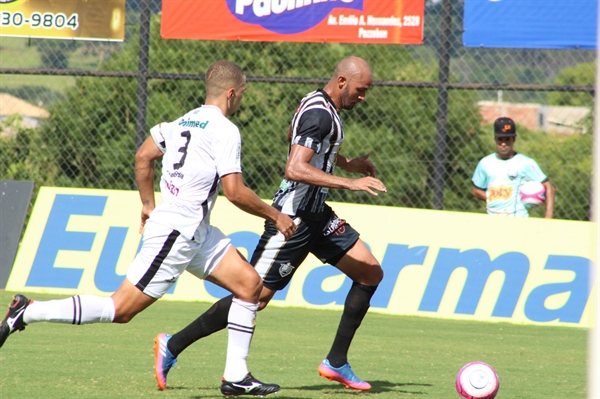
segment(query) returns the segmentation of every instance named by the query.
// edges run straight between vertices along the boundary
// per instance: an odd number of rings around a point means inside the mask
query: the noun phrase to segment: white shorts
[[[196,234],[196,238],[190,240],[184,237],[177,231],[148,220],[145,227],[142,242],[142,247],[127,271],[127,279],[144,293],[154,298],[160,298],[167,292],[185,270],[201,279],[205,279],[222,259],[231,244],[231,240],[222,233],[218,228],[209,225],[205,227],[204,234]],[[198,236],[203,236],[203,240],[199,240]]]

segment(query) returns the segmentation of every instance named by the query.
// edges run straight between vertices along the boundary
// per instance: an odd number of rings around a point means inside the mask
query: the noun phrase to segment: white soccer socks
[[[225,381],[241,381],[248,373],[248,369],[246,361],[248,354],[254,330],[256,318],[256,313],[258,309],[258,304],[248,303],[237,298],[233,298],[228,317],[228,340],[227,353],[224,377]]]
[[[41,301],[33,301],[26,309],[23,316],[23,320],[26,324],[44,321],[49,322],[75,324],[105,323],[109,323],[113,321],[115,316],[115,308],[114,301],[109,297],[103,297],[88,295],[82,295],[59,300]]]

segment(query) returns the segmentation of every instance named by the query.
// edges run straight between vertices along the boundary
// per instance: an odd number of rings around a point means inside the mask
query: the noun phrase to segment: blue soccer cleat
[[[318,366],[318,371],[321,377],[329,379],[331,381],[336,381],[349,388],[359,391],[366,391],[371,389],[371,385],[369,383],[358,378],[352,370],[350,364],[348,363],[338,368],[332,366],[327,358]]]
[[[167,375],[169,371],[177,362],[177,358],[173,356],[167,347],[167,343],[171,337],[171,335],[162,333],[157,335],[154,339],[155,344],[154,347],[155,360],[154,365],[155,373],[155,377],[158,383],[158,388],[162,390],[166,389],[167,383]]]

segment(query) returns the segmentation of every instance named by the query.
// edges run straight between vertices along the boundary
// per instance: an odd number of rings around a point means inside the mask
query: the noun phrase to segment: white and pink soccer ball
[[[497,373],[491,366],[483,362],[475,361],[467,364],[462,367],[458,373],[456,379],[456,389],[460,397],[467,399],[493,399],[499,391],[500,382]]]
[[[544,185],[541,183],[533,181],[528,181],[521,185],[519,189],[521,201],[525,206],[536,206],[541,204],[545,201],[546,197],[546,193]]]

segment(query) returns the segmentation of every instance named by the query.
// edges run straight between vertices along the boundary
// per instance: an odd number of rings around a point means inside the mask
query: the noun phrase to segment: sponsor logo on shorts
[[[337,217],[338,216],[334,216],[329,222],[323,232],[324,236],[328,236],[332,234],[333,233],[337,235],[343,234],[345,231],[345,227],[346,221]]]
[[[165,279],[164,282],[169,283],[173,283],[177,281],[177,278],[175,277],[173,277],[169,279]]]
[[[293,272],[294,268],[289,262],[284,264],[285,263],[280,264],[279,272],[281,276],[281,277],[285,277],[289,275]]]

